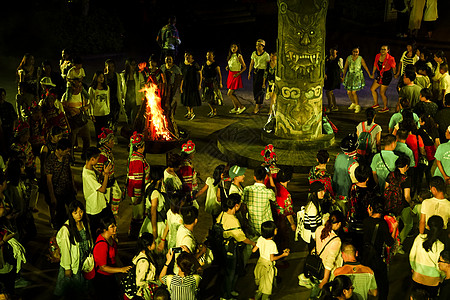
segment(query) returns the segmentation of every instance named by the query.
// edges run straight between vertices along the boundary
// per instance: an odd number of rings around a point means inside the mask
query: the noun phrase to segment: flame
[[[159,91],[157,85],[152,83],[148,83],[141,91],[145,93],[146,101],[145,135],[149,137],[152,140],[167,140],[165,141],[173,140],[172,133],[168,129],[168,123],[165,115],[163,110],[161,106],[161,99],[159,95]]]

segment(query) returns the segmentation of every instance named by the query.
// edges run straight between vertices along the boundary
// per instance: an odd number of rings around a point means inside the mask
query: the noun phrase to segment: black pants
[[[109,275],[104,275],[97,272],[92,281],[93,286],[96,297],[96,299],[110,299],[114,300],[123,299],[123,297],[120,293],[119,286],[115,274]]]
[[[388,298],[389,288],[389,284],[387,266],[383,261],[380,261],[370,266],[374,272],[374,274],[378,289],[378,299],[381,300],[387,300]]]
[[[66,194],[55,194],[56,201],[55,216],[54,225],[57,227],[54,229],[59,229],[66,222],[68,218],[67,211],[66,207],[74,200],[76,200],[75,194],[72,190]]]
[[[262,104],[264,100],[264,90],[262,86],[263,84],[264,74],[265,70],[263,69],[255,69],[254,71],[253,84],[253,93],[256,104]]]

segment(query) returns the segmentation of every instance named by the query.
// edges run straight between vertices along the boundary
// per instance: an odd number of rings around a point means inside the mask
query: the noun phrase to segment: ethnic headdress
[[[269,145],[265,146],[264,150],[261,151],[261,155],[263,156],[264,160],[267,165],[270,165],[276,162],[277,160],[277,156],[275,152],[274,153],[274,148],[272,144],[267,144]]]
[[[195,150],[195,144],[191,141],[193,140],[189,140],[184,144],[183,143],[182,147],[181,151],[187,154],[190,154],[194,152]]]
[[[139,134],[136,130],[130,138],[130,144],[131,146],[135,146],[136,148],[140,148],[145,145],[145,142],[143,134]]]
[[[107,142],[112,138],[114,137],[114,133],[111,129],[104,127],[101,128],[101,132],[98,136],[99,142],[99,144],[103,144]]]

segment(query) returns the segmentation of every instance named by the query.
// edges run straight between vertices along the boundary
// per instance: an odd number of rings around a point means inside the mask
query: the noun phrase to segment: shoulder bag
[[[324,266],[322,260],[320,256],[323,252],[329,243],[334,239],[338,237],[339,236],[335,236],[329,240],[322,249],[318,255],[316,250],[315,248],[314,253],[312,253],[308,254],[306,258],[303,271],[304,273],[314,277],[317,279],[322,280],[324,276],[325,267]]]

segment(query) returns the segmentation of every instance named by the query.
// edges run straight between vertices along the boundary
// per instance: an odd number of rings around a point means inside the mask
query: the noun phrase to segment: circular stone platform
[[[219,132],[217,136],[217,145],[219,150],[227,157],[229,162],[252,168],[260,166],[263,161],[261,152],[267,144],[273,144],[278,157],[278,164],[281,166],[292,166],[295,172],[301,173],[308,172],[312,166],[316,165],[316,155],[318,150],[326,148],[330,155],[330,163],[340,151],[339,147],[335,142],[334,135],[323,137],[317,141],[295,141],[283,140],[277,137],[271,138],[269,134],[263,133],[262,128],[265,122],[265,118],[251,118],[230,125]]]

